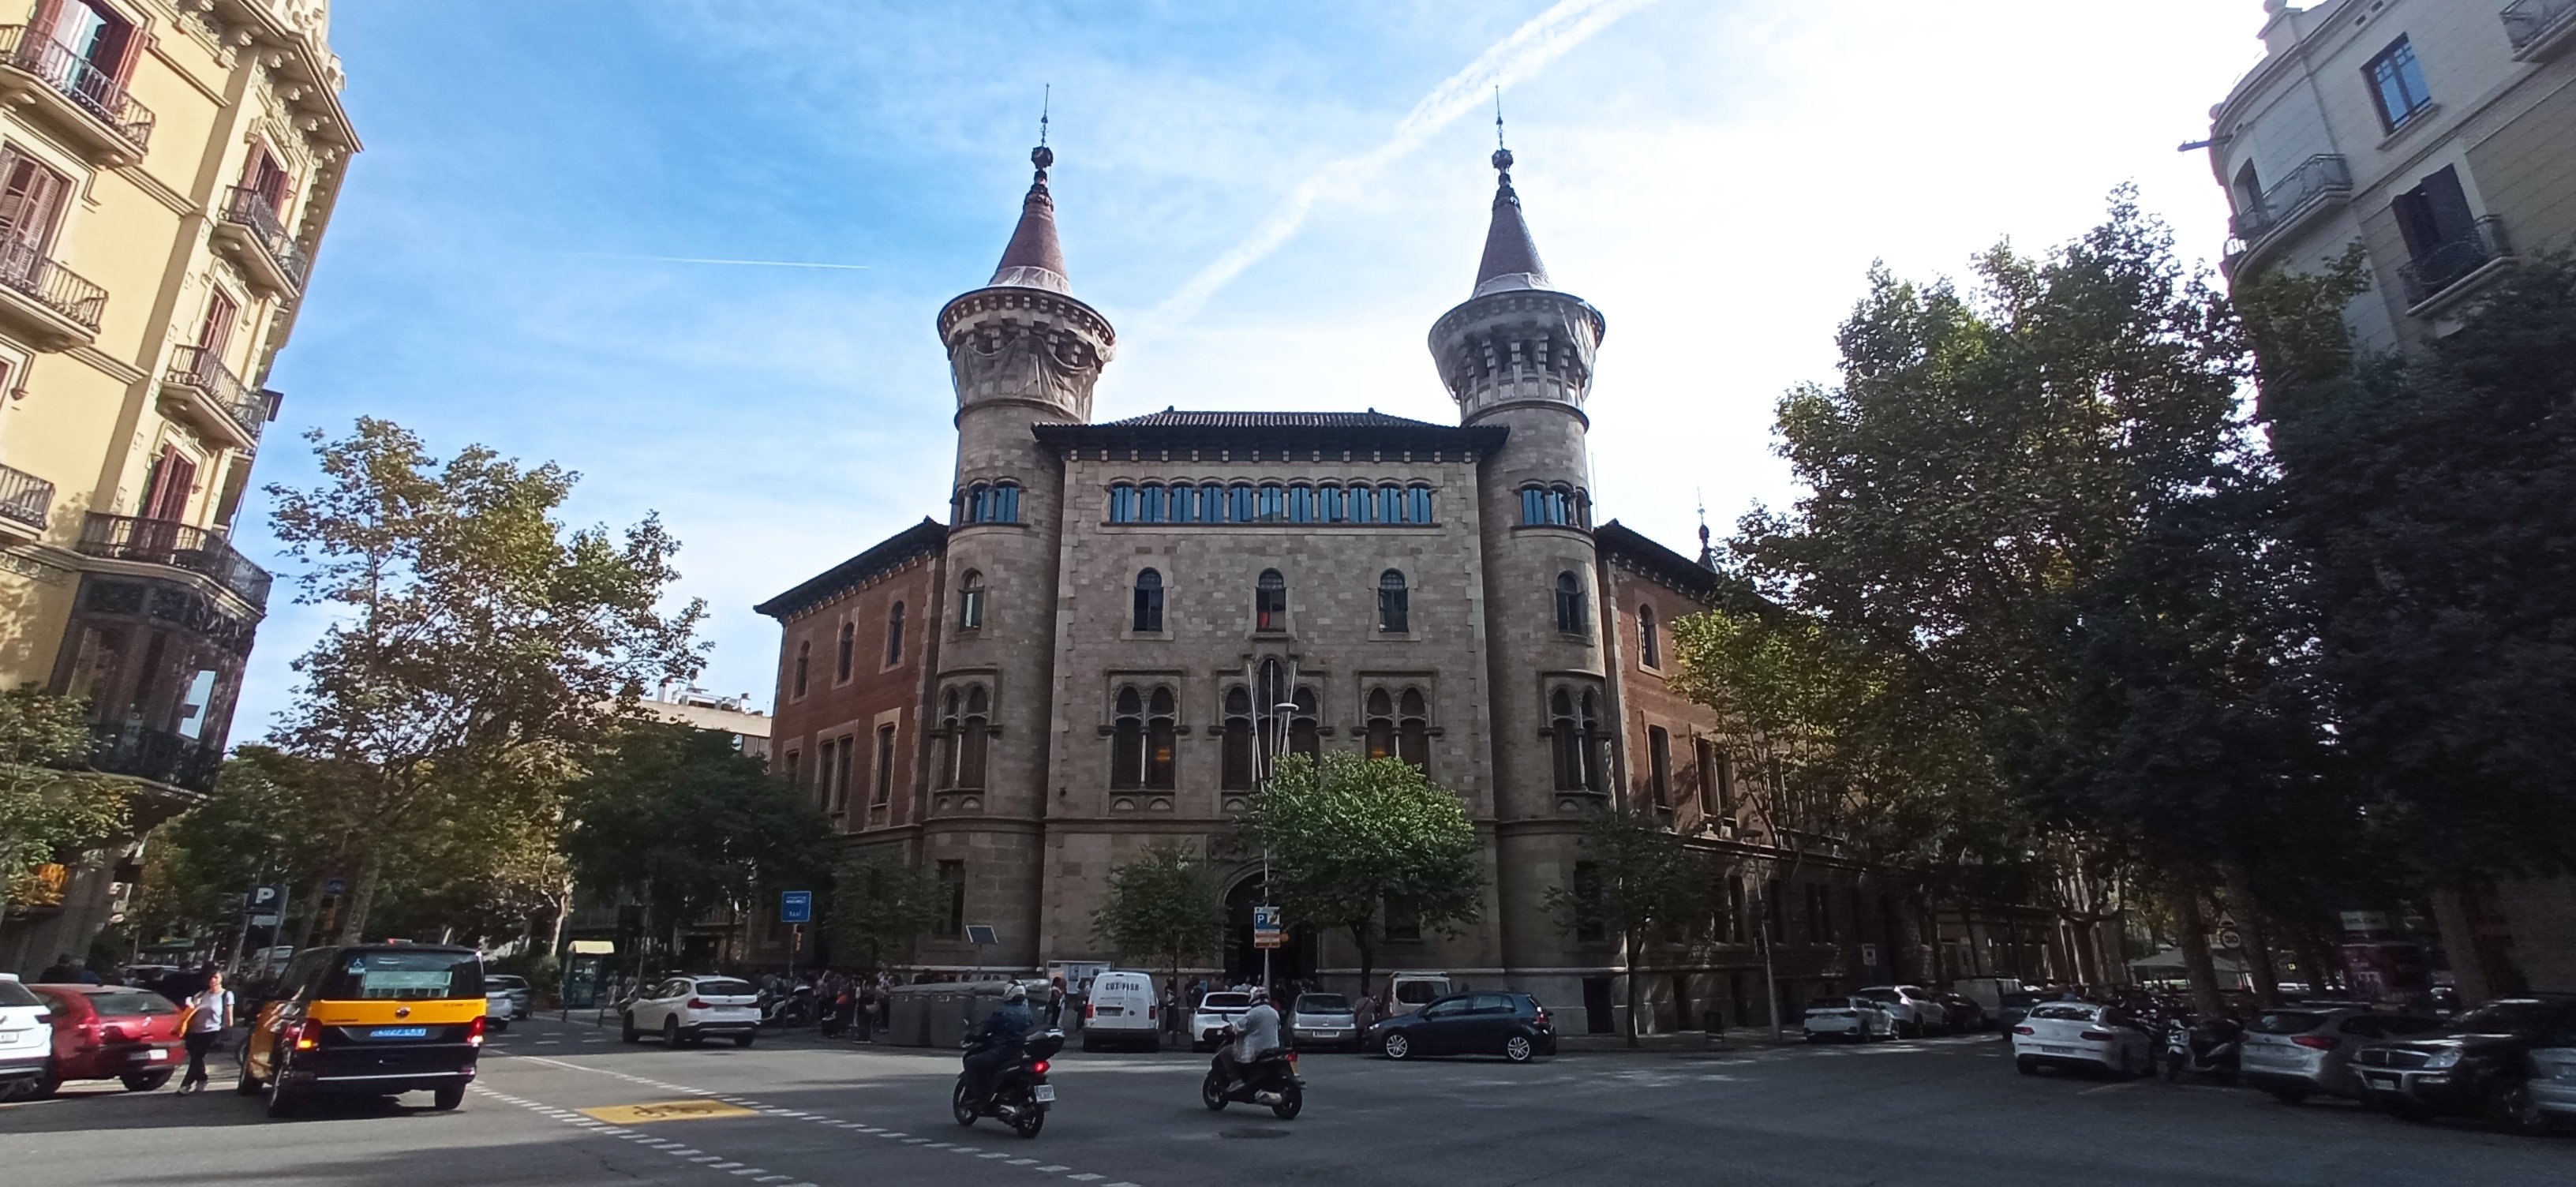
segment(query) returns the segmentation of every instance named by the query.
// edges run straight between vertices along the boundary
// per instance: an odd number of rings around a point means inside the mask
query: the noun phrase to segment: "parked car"
[[[644,988],[622,1011],[621,1038],[628,1043],[640,1042],[643,1033],[658,1032],[670,1047],[703,1044],[709,1037],[728,1037],[738,1049],[753,1046],[761,1021],[758,992],[752,984],[737,978],[707,975],[673,977]]]
[[[2044,1068],[2111,1072],[2139,1077],[2153,1071],[2155,1046],[2149,1034],[2118,1008],[2091,1003],[2062,1001],[2038,1003],[2012,1032],[2016,1069],[2027,1076]]]
[[[2490,1001],[2451,1020],[2437,1033],[2364,1045],[2353,1058],[2367,1103],[2413,1119],[2447,1113],[2483,1115],[2518,1129],[2536,1129],[2545,1125],[2550,1115],[2532,1091],[2536,1050],[2554,1050],[2576,1023],[2576,998],[2515,998]]]
[[[533,988],[523,976],[487,973],[485,979],[487,995],[493,992],[505,992],[512,1002],[512,1018],[526,1017],[534,1011]]]
[[[1132,1045],[1151,1052],[1160,1050],[1160,1008],[1154,981],[1148,973],[1123,970],[1107,970],[1094,975],[1084,1007],[1085,1016],[1081,1028],[1083,1051],[1096,1051],[1105,1045]],[[1031,1001],[1044,1001],[1044,988],[1032,988]]]
[[[1988,1017],[1984,1009],[1978,1002],[1955,992],[1936,994],[1936,999],[1943,1008],[1945,1016],[1944,1028],[1953,1033],[1966,1033],[1984,1030],[1988,1024]]]
[[[2561,1018],[2540,1034],[2539,1044],[2530,1051],[2531,1073],[2528,1089],[2533,1107],[2550,1119],[2561,1122],[2576,1121],[2576,1019]]]
[[[1383,1001],[1382,1013],[1389,1016],[1414,1012],[1428,1003],[1456,992],[1447,974],[1438,972],[1399,972],[1389,974],[1388,992]]]
[[[1359,1047],[1361,1040],[1354,1006],[1344,994],[1311,991],[1299,995],[1292,1004],[1292,1011],[1286,1019],[1291,1044],[1300,1049],[1318,1049],[1326,1047]]]
[[[1955,979],[1948,987],[1951,992],[1966,998],[1979,1006],[1985,1025],[2006,1026],[2013,1024],[2004,1020],[2006,1003],[2013,998],[2025,994],[2025,989],[2018,977],[1971,977]]]
[[[1806,1041],[1813,1043],[1832,1037],[1863,1042],[1894,1036],[1893,1019],[1879,1003],[1871,999],[1855,997],[1826,997],[1812,1000],[1805,1012],[1803,1025]]]
[[[1232,991],[1214,991],[1205,994],[1193,1009],[1189,1022],[1193,1052],[1209,1051],[1224,1040],[1226,1027],[1251,1007],[1248,993]]]
[[[1948,1012],[1931,991],[1921,986],[1907,985],[1865,987],[1852,995],[1878,1002],[1893,1019],[1898,1038],[1914,1038],[1948,1028]]]
[[[48,1002],[54,1053],[48,1069],[35,1086],[34,1096],[50,1096],[66,1081],[118,1079],[128,1091],[151,1091],[164,1085],[184,1062],[179,1006],[153,991],[128,987],[69,984],[42,984],[28,988]]]
[[[2038,1001],[2037,994],[2027,991],[2016,991],[2002,995],[1998,1006],[1994,1012],[1994,1024],[2008,1039],[2013,1027],[2019,1025]]]
[[[2434,1032],[2442,1025],[2431,1017],[2378,1013],[2366,1006],[2303,1006],[2262,1011],[2243,1037],[2239,1074],[2246,1082],[2269,1092],[2284,1103],[2297,1104],[2315,1093],[2360,1100],[2364,1093],[2353,1067],[2353,1058],[2365,1043]]]
[[[1548,1013],[1530,994],[1515,992],[1474,992],[1455,994],[1432,1001],[1418,1011],[1383,1020],[1372,1026],[1363,1042],[1367,1047],[1399,1061],[1421,1056],[1455,1054],[1496,1054],[1516,1063],[1556,1052],[1556,1037]]]
[[[0,1101],[33,1091],[43,1079],[54,1045],[49,1001],[27,989],[14,974],[0,973]]]

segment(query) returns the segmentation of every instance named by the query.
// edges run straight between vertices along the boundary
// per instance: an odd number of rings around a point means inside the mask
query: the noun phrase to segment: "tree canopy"
[[[30,686],[0,693],[0,905],[16,905],[41,892],[30,880],[39,867],[103,844],[126,828],[131,811],[118,780],[77,769],[87,764],[91,741],[84,703]]]
[[[1410,911],[1425,929],[1448,931],[1479,917],[1484,881],[1480,844],[1460,798],[1429,782],[1418,769],[1396,758],[1370,759],[1348,752],[1328,752],[1319,760],[1296,754],[1281,758],[1266,792],[1254,797],[1240,824],[1253,842],[1268,853],[1271,893],[1294,926],[1345,929],[1360,951],[1363,983],[1374,973],[1374,958],[1384,937],[1384,914],[1390,903]]]
[[[1093,916],[1095,934],[1120,956],[1143,960],[1175,977],[1183,966],[1213,956],[1226,924],[1225,908],[1205,863],[1176,845],[1157,844],[1111,871],[1107,893]]]

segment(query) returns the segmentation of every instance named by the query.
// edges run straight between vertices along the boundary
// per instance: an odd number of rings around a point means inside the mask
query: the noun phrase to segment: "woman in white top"
[[[188,999],[189,1009],[184,1040],[190,1062],[179,1089],[182,1094],[202,1090],[209,1080],[204,1060],[232,1023],[233,997],[224,985],[220,970],[209,969],[206,989]]]

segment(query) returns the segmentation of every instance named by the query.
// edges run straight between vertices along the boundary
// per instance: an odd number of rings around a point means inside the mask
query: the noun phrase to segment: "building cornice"
[[[755,612],[775,618],[784,624],[814,609],[943,552],[949,529],[926,516],[921,522],[864,551],[841,564],[755,606]]]

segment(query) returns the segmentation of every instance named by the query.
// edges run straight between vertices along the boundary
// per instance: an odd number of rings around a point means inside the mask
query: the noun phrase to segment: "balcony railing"
[[[107,295],[104,289],[50,259],[35,247],[15,240],[0,240],[0,282],[93,332],[97,332]]]
[[[223,757],[219,746],[140,725],[92,725],[91,765],[99,771],[145,779],[203,793],[213,790]]]
[[[2230,227],[2237,238],[2250,245],[2289,225],[2328,196],[2349,194],[2354,186],[2346,158],[2335,154],[2321,154],[2309,158],[2261,196],[2259,204],[2236,215]]]
[[[268,400],[265,395],[252,391],[222,363],[217,355],[203,347],[189,346],[174,350],[171,367],[165,376],[165,382],[199,388],[254,442],[258,440],[267,420]]]
[[[252,605],[264,608],[273,580],[272,575],[234,551],[222,535],[179,522],[89,512],[77,548],[83,555],[176,567],[206,576]]]
[[[255,189],[237,186],[229,189],[223,217],[225,221],[244,227],[293,287],[300,289],[306,279],[308,262],[300,246],[286,227],[269,198]]]
[[[155,125],[155,115],[132,98],[113,74],[96,66],[67,46],[48,37],[30,33],[26,26],[0,26],[0,52],[4,52],[7,64],[39,78],[108,127],[138,153],[146,149]]]
[[[2531,51],[2541,49],[2544,42],[2563,43],[2576,29],[2576,0],[2516,0],[2501,11],[2500,16],[2517,56],[2528,56]]]
[[[2475,220],[2464,232],[2423,252],[2398,270],[2411,305],[2420,305],[2449,289],[2493,261],[2510,254],[2500,220],[2492,215]]]
[[[51,502],[55,493],[54,484],[13,468],[0,464],[0,517],[40,532],[47,526]]]

